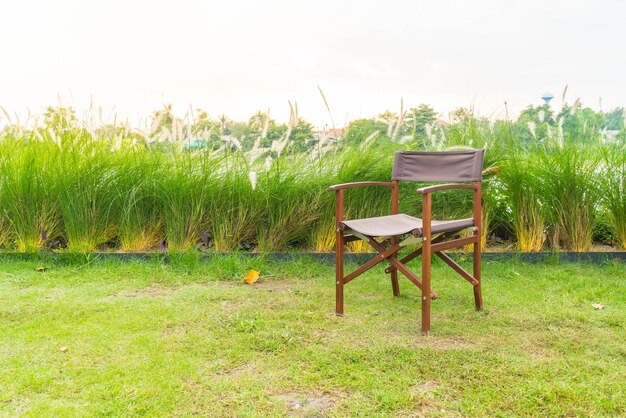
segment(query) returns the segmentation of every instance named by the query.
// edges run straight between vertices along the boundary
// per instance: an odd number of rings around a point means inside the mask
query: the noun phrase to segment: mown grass
[[[159,261],[114,262],[76,256],[73,262],[44,258],[28,261],[0,260],[0,414],[7,416],[143,415],[152,416],[278,416],[287,414],[340,416],[623,416],[626,412],[626,395],[623,384],[626,373],[626,266],[614,262],[601,266],[581,264],[525,264],[518,262],[484,262],[484,313],[474,312],[471,287],[446,267],[435,262],[433,286],[442,297],[433,303],[433,337],[419,337],[419,292],[406,280],[401,283],[402,296],[392,298],[389,280],[378,268],[346,286],[346,316],[334,317],[334,267],[304,258],[290,262],[231,256],[200,261],[195,255],[182,254],[166,264]],[[261,271],[261,280],[253,286],[242,284],[243,275],[252,267]],[[605,309],[597,310],[591,304],[602,304]]]

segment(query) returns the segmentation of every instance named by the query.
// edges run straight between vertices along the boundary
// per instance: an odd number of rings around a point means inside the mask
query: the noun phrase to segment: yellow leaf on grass
[[[259,278],[260,274],[260,272],[255,270],[250,270],[247,274],[244,279],[246,283],[251,284],[255,283]]]

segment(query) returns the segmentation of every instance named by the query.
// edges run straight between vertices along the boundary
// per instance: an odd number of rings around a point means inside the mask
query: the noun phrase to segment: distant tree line
[[[565,104],[557,111],[548,105],[528,105],[515,120],[499,119],[495,121],[476,115],[473,108],[457,108],[444,117],[426,103],[398,113],[387,110],[372,118],[363,118],[352,121],[343,129],[339,130],[345,145],[357,145],[367,141],[377,142],[398,141],[410,143],[419,148],[427,148],[433,140],[433,135],[445,135],[453,131],[493,128],[505,123],[522,142],[530,143],[541,140],[556,132],[570,139],[581,141],[591,140],[602,134],[608,139],[621,140],[626,139],[624,107],[620,107],[604,112],[585,107],[577,100],[573,105]],[[121,138],[152,141],[177,140],[194,141],[203,148],[218,149],[224,146],[224,138],[234,138],[244,152],[256,146],[267,148],[288,134],[289,152],[302,152],[312,148],[324,138],[324,131],[317,131],[312,124],[297,115],[297,109],[293,120],[288,123],[279,123],[269,115],[269,111],[257,111],[246,121],[235,121],[222,114],[212,119],[206,111],[199,109],[181,118],[173,114],[173,105],[165,105],[162,109],[155,111],[150,117],[151,124],[147,132],[122,124],[103,124],[96,127],[97,137]],[[44,127],[57,132],[82,128],[73,109],[65,107],[48,107],[44,115]],[[338,135],[334,131],[331,140],[336,140]]]

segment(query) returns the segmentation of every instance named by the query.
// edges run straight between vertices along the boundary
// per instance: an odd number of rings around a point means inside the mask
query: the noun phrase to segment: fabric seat
[[[352,230],[367,236],[377,237],[388,236],[396,236],[411,233],[415,236],[422,237],[422,219],[413,217],[405,214],[396,214],[385,216],[368,218],[353,220],[345,220],[340,223],[341,230]],[[432,220],[431,234],[436,234],[453,231],[455,231],[474,226],[474,221],[472,217],[467,219],[438,221]]]

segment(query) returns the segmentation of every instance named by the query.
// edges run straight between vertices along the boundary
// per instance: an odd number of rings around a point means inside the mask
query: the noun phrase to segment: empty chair
[[[391,264],[385,271],[391,278],[393,296],[399,296],[398,270],[421,290],[422,321],[421,331],[424,336],[430,334],[431,310],[431,300],[438,298],[431,288],[431,257],[433,253],[440,258],[473,286],[476,310],[482,310],[481,279],[481,208],[483,149],[457,151],[427,152],[404,151],[396,153],[391,182],[360,182],[335,185],[329,188],[336,193],[336,315],[344,315],[344,285],[386,259]],[[355,187],[387,187],[391,189],[391,215],[359,219],[344,219],[344,190]],[[451,189],[470,189],[473,193],[473,214],[472,218],[449,220],[432,220],[432,193]],[[445,183],[417,189],[417,193],[422,195],[423,201],[421,219],[398,212],[398,181],[435,182]],[[349,274],[344,275],[344,244],[357,240],[362,240],[370,244],[379,254]],[[469,273],[442,251],[452,248],[468,245],[473,245],[473,274]],[[406,267],[407,262],[422,255],[421,279]],[[421,241],[421,247],[402,258],[398,259],[398,252],[402,247]],[[460,232],[467,230],[473,231],[470,236],[460,237]]]

